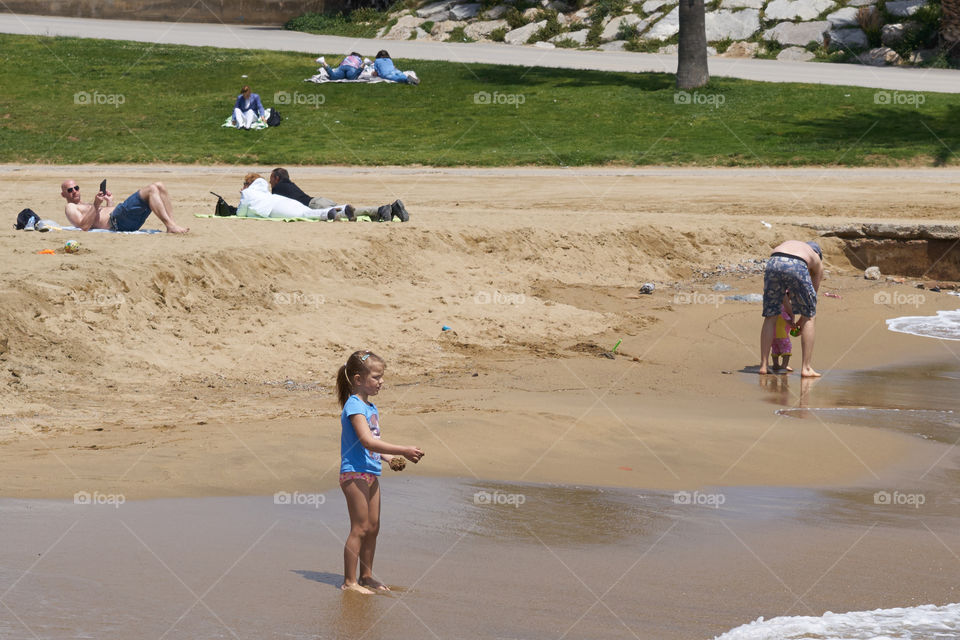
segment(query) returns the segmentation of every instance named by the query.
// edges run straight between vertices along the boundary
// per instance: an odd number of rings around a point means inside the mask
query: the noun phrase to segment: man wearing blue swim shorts
[[[165,186],[158,181],[136,191],[120,204],[114,207],[111,191],[99,192],[95,195],[93,203],[82,203],[79,186],[74,179],[63,181],[61,188],[61,196],[66,200],[65,215],[71,224],[85,231],[93,229],[102,229],[116,231],[135,231],[140,229],[151,212],[159,218],[169,233],[186,233],[190,229],[179,226],[172,217],[172,206],[169,194]]]
[[[801,377],[818,377],[822,375],[811,368],[815,333],[814,318],[816,314],[817,294],[823,275],[822,250],[816,242],[789,240],[775,247],[766,265],[764,275],[763,308],[762,314],[764,318],[760,339],[761,359],[759,374],[768,374],[767,365],[775,333],[776,321],[781,312],[781,307],[785,295],[789,296],[793,311],[801,316],[796,326],[800,329],[802,355]]]

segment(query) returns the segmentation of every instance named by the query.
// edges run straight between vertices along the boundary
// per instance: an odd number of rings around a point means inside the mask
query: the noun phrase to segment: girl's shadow
[[[298,574],[304,578],[312,581],[330,585],[339,588],[343,582],[343,578],[342,574],[338,574],[327,572],[323,572],[304,570],[292,570],[293,572]]]

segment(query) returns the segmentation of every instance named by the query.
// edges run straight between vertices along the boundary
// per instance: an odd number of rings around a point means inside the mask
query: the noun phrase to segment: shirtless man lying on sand
[[[61,195],[66,200],[65,215],[71,224],[85,231],[92,229],[102,229],[127,232],[139,230],[152,211],[162,221],[168,233],[186,233],[190,229],[179,226],[173,219],[170,197],[164,185],[159,182],[153,183],[135,192],[119,205],[113,206],[112,194],[108,191],[96,193],[93,204],[81,202],[80,188],[74,180],[70,179],[63,182],[61,186]]]
[[[776,320],[779,315],[784,295],[789,295],[793,310],[801,315],[797,325],[800,331],[802,354],[801,377],[820,377],[819,373],[812,369],[811,365],[815,334],[814,318],[816,314],[817,296],[823,275],[822,252],[818,243],[788,240],[775,247],[766,265],[764,276],[763,309],[764,320],[761,331],[761,363],[758,374],[768,374],[767,365],[775,333]]]

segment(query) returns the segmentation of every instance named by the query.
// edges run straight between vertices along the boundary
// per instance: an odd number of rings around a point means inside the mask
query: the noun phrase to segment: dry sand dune
[[[363,205],[404,199],[414,218],[407,224],[292,223],[197,219],[191,214],[213,212],[211,190],[235,198],[243,169],[154,167],[4,168],[12,213],[27,205],[49,218],[63,220],[58,182],[70,173],[89,192],[104,175],[118,195],[156,178],[168,183],[179,222],[193,228],[187,237],[0,231],[0,369],[3,399],[0,439],[5,444],[0,486],[3,495],[60,496],[97,483],[120,487],[131,497],[269,492],[287,485],[333,486],[339,434],[330,386],[337,367],[354,348],[372,348],[387,357],[390,387],[380,397],[388,441],[420,442],[429,452],[418,473],[658,487],[697,486],[704,483],[813,484],[855,480],[866,471],[830,434],[777,431],[751,447],[770,427],[772,410],[740,376],[721,374],[757,364],[758,306],[720,302],[710,287],[722,279],[741,293],[760,291],[757,274],[703,278],[701,272],[762,257],[782,238],[814,235],[799,223],[864,219],[949,221],[954,217],[956,175],[911,171],[913,189],[903,189],[898,172],[607,170],[419,170],[291,169],[294,180],[308,191]],[[835,239],[824,239],[832,287],[844,290],[844,300],[823,303],[816,364],[822,367],[862,368],[881,362],[875,349],[848,349],[866,334],[887,346],[883,357],[932,355],[937,348],[886,332],[881,321],[892,313],[871,303],[877,286],[864,282]],[[891,466],[927,449],[900,436],[848,428],[842,434],[869,466]],[[72,238],[83,245],[79,254],[37,255]],[[622,338],[617,360],[597,357]],[[947,308],[949,301],[931,298],[924,309]],[[639,295],[640,284],[657,283],[654,295]]]

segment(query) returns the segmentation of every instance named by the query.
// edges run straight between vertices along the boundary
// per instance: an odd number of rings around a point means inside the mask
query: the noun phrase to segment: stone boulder
[[[616,17],[608,22],[601,33],[600,37],[601,41],[610,41],[615,39],[620,31],[621,25],[638,26],[638,32],[642,32],[647,27],[647,22],[635,14],[630,14],[622,16]]]
[[[499,20],[477,21],[469,24],[465,27],[464,32],[467,37],[476,40],[485,39],[495,30],[501,28],[508,28],[508,23],[504,20]]]
[[[880,47],[871,50],[858,56],[858,60],[863,64],[871,66],[882,66],[899,64],[902,61],[898,53],[888,47]]]
[[[708,42],[726,39],[741,40],[750,37],[760,29],[759,9],[746,9],[739,11],[722,10],[707,12],[705,16],[706,36]]]
[[[649,31],[645,34],[645,38],[651,40],[666,40],[679,32],[679,7],[674,7],[670,12],[651,27]]]
[[[537,48],[548,49],[554,49],[556,48],[554,44],[550,42],[544,41],[538,41],[532,45]]]
[[[753,42],[747,42],[739,41],[731,44],[719,57],[732,58],[751,58],[755,56],[759,48],[759,43]]]
[[[541,10],[535,7],[531,7],[523,11],[520,15],[526,20],[533,20],[539,16]]]
[[[458,20],[466,20],[476,17],[481,8],[481,4],[477,3],[470,3],[466,4],[458,4],[454,5],[449,9],[453,19]]]
[[[869,42],[866,34],[861,28],[841,28],[837,29],[831,29],[827,32],[826,37],[829,41],[829,51],[835,51],[847,49],[852,50],[860,50],[869,48]]]
[[[879,280],[881,277],[881,273],[879,267],[875,266],[871,266],[866,269],[864,273],[864,278],[870,280]]]
[[[385,40],[404,40],[409,39],[412,33],[422,24],[427,21],[423,18],[410,15],[400,17],[389,32],[381,36]]]
[[[550,41],[555,43],[567,39],[571,40],[582,46],[586,43],[587,36],[589,33],[589,29],[582,29],[577,31],[561,33],[549,39]]]
[[[558,0],[541,0],[541,6],[548,10],[556,11],[558,14],[570,12],[572,8],[568,3]]]
[[[721,9],[737,9],[742,8],[759,9],[763,8],[766,0],[722,0],[720,6]]]
[[[825,11],[834,7],[836,3],[832,0],[773,0],[767,4],[764,13],[766,20],[812,20]]]
[[[913,22],[907,22],[905,23],[897,23],[884,25],[881,30],[881,42],[884,46],[893,47],[900,45],[908,35],[916,32],[920,27],[919,23]]]
[[[885,4],[886,11],[892,15],[899,17],[907,17],[912,15],[922,7],[927,4],[926,0],[891,0]]]
[[[497,5],[483,12],[482,16],[484,20],[490,21],[500,19],[509,11],[510,7],[509,5]]]
[[[455,4],[454,0],[444,0],[428,4],[420,8],[415,11],[416,16],[430,21],[447,20],[450,16],[450,8]]]
[[[872,6],[876,5],[878,0],[850,0],[847,4],[848,7]]]
[[[455,29],[459,27],[466,27],[468,23],[464,21],[448,20],[443,20],[445,21],[436,22],[431,29],[431,35],[438,39],[443,40]]]
[[[667,5],[671,4],[672,0],[646,0],[641,7],[642,11],[646,14],[649,14]]]
[[[516,45],[521,45],[526,44],[529,38],[537,31],[542,28],[547,24],[547,20],[543,20],[535,23],[530,23],[516,29],[509,31],[505,36],[504,40],[507,44]]]
[[[827,20],[802,23],[782,22],[764,32],[763,39],[774,41],[782,45],[806,46],[811,41],[822,45],[824,31],[830,28],[830,24]]]
[[[811,52],[801,47],[796,46],[792,46],[782,50],[777,56],[776,60],[785,61],[791,61],[806,62],[814,59],[815,55]]]
[[[826,16],[827,21],[834,27],[855,27],[859,26],[858,13],[859,15],[859,8],[847,6],[831,13]]]
[[[934,60],[939,54],[939,49],[921,49],[912,53],[909,60],[910,64],[923,64]]]

